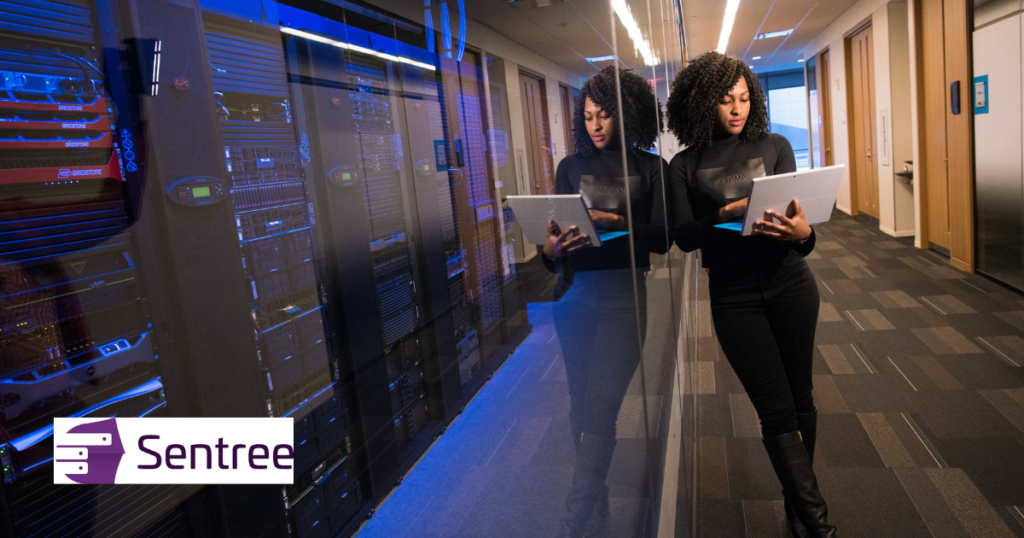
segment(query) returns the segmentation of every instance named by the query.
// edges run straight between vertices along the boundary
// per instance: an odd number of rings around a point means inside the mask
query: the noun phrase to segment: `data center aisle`
[[[569,398],[566,373],[552,315],[552,302],[529,302],[529,319],[534,331],[468,405],[358,533],[359,538],[394,537],[437,538],[502,537],[515,538],[559,536],[576,458],[569,427]],[[609,473],[611,518],[607,536],[642,537],[649,504],[643,420],[643,393],[636,372],[618,417],[617,444]],[[645,353],[648,380],[661,375],[650,356],[662,356],[662,344],[672,342],[666,305],[654,301],[668,301],[668,270],[663,268],[648,274],[649,302],[648,341]],[[531,277],[529,266],[518,269],[526,284],[540,290],[530,294],[531,301],[550,300],[550,275],[537,263],[540,271]],[[662,397],[648,396],[647,407],[653,425],[647,432],[656,438]],[[664,342],[653,342],[656,331],[665,332]]]
[[[818,280],[821,299],[814,368],[815,398],[820,417],[815,467],[834,522],[842,537],[950,537],[995,538],[1024,536],[1024,354],[1024,298],[982,278],[956,270],[937,255],[913,247],[909,239],[896,240],[877,231],[877,224],[837,212],[829,223],[818,226],[817,250],[807,259]],[[698,537],[787,538],[780,492],[761,442],[757,417],[750,402],[711,336],[703,344],[704,360],[713,361],[713,377],[701,382],[698,397],[700,433]],[[705,292],[701,306],[708,312]]]

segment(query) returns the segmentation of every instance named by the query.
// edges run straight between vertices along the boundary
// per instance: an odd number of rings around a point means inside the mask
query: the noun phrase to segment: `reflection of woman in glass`
[[[815,279],[803,258],[812,251],[816,237],[795,199],[784,216],[770,211],[755,226],[755,235],[744,237],[736,232],[712,228],[716,224],[744,218],[753,178],[796,171],[795,157],[789,142],[780,135],[768,133],[766,101],[757,78],[743,62],[712,52],[700,57],[677,75],[669,102],[669,125],[686,149],[675,156],[670,166],[674,240],[685,252],[701,248],[703,266],[708,269],[712,317],[722,349],[752,401],[760,419],[764,445],[783,488],[787,517],[793,536],[834,537],[837,529],[828,522],[826,505],[818,489],[812,465],[817,414],[812,399],[812,359],[819,300]]]
[[[557,194],[581,194],[599,231],[629,231],[628,214],[632,217],[631,236],[606,239],[599,248],[590,247],[592,240],[574,227],[563,232],[553,221],[542,253],[547,268],[561,273],[556,294],[562,298],[552,309],[567,374],[570,398],[570,424],[577,456],[564,530],[566,536],[596,536],[602,532],[610,515],[606,478],[616,443],[616,420],[630,382],[639,363],[641,339],[646,327],[646,290],[644,275],[650,265],[649,254],[667,252],[662,181],[663,159],[644,151],[653,146],[659,132],[658,104],[648,83],[630,70],[618,73],[625,127],[620,132],[615,66],[606,68],[583,85],[574,114],[574,132],[577,153],[560,162],[556,174]],[[640,300],[634,300],[634,276]],[[629,172],[623,177],[623,155]]]

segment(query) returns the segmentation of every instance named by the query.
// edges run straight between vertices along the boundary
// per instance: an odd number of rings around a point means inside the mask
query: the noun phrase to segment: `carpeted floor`
[[[837,212],[831,221],[818,227],[817,247],[807,261],[818,279],[821,299],[814,365],[815,401],[821,415],[815,467],[834,522],[843,538],[861,537],[1004,538],[1024,535],[1024,298],[985,279],[953,268],[940,255],[914,248],[911,239],[894,239],[877,231],[877,224]],[[710,336],[702,347],[714,378],[702,381],[697,395],[700,431],[698,537],[787,538],[780,491],[761,443],[756,414],[740,383]],[[700,310],[709,314],[705,299]]]

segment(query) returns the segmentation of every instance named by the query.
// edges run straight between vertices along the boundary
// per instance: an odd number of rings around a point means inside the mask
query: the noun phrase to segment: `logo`
[[[96,176],[104,174],[102,169],[73,170],[68,169],[60,169],[57,174],[58,179],[64,179],[70,177]]]
[[[68,141],[70,142],[65,142],[65,147],[89,147],[90,143],[88,141],[74,142]]]
[[[59,443],[55,443],[54,460],[55,484],[57,475],[63,474],[67,479],[80,484],[114,484],[119,464],[125,452],[122,446],[115,418],[73,426]]]
[[[608,194],[621,194],[625,191],[623,188],[607,187],[598,187],[594,189],[595,193]]]
[[[54,484],[266,484],[285,485],[293,483],[294,434],[292,418],[178,418],[147,417],[95,419],[81,418],[54,418]]]
[[[84,110],[84,107],[80,105],[59,105],[57,110],[64,111],[80,111]]]
[[[68,129],[86,129],[87,127],[88,126],[84,123],[63,123],[61,128]]]
[[[721,184],[732,183],[738,181],[742,181],[746,179],[746,176],[743,174],[735,174],[727,176],[718,179],[718,183]]]

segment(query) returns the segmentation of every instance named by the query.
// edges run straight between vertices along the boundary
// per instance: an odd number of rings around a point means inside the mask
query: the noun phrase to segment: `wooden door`
[[[877,154],[876,114],[875,101],[872,28],[868,26],[847,39],[848,79],[850,108],[850,150],[853,208],[854,213],[863,212],[875,218],[879,217],[879,204]]]
[[[536,195],[554,193],[554,179],[553,166],[550,150],[551,146],[547,118],[546,98],[543,81],[531,73],[520,71],[520,88],[522,100],[523,119],[526,138],[527,170],[529,174],[530,187],[530,193]]]
[[[926,231],[927,246],[948,252],[950,245],[948,156],[947,151],[947,91],[944,46],[943,0],[920,0],[920,37],[923,48],[922,80],[919,86],[923,103],[920,116],[922,145],[922,166],[917,168],[921,178],[922,195],[927,208],[923,219]]]
[[[565,142],[566,156],[574,155],[575,151],[573,123],[574,113],[576,104],[574,95],[568,86],[560,84],[559,86],[562,112],[562,122]]]
[[[825,50],[818,55],[818,82],[819,112],[821,116],[821,142],[823,150],[824,166],[834,166],[832,119],[831,113],[832,109],[831,94],[833,87],[830,76],[830,64],[829,51]]]
[[[807,101],[809,129],[808,133],[809,143],[809,156],[811,168],[819,168],[823,166],[821,136],[821,117],[819,112],[820,102],[818,95],[819,91],[817,72],[817,60],[815,56],[805,62],[805,84]]]

